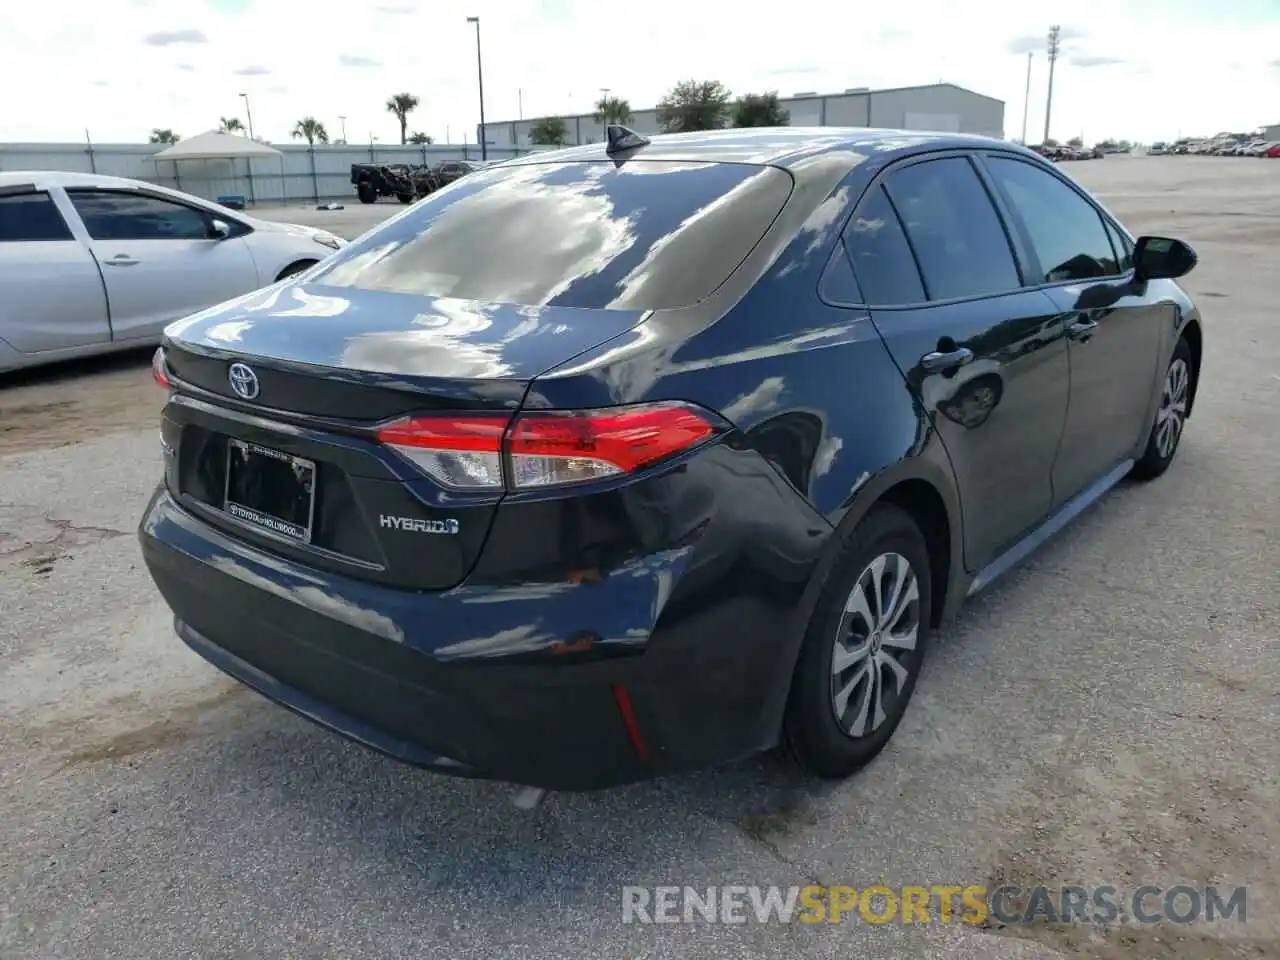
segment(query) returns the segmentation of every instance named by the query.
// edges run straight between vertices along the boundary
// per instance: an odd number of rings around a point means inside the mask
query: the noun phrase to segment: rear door
[[[1045,517],[1052,508],[1051,470],[1067,408],[1068,368],[1062,326],[1053,303],[1041,291],[1023,289],[1019,259],[986,187],[967,155],[955,154],[896,166],[866,194],[843,236],[860,288],[891,354],[926,407],[951,459],[963,503],[967,567],[978,570]]]
[[[1176,316],[1174,303],[1152,295],[1151,285],[1133,284],[1131,257],[1119,230],[1108,224],[1100,210],[1075,187],[1042,166],[1010,156],[990,154],[982,161],[1009,205],[1015,227],[1023,235],[1035,263],[1030,281],[1041,285],[1060,311],[1069,341],[1071,398],[1060,450],[1053,470],[1055,502],[1060,505],[1129,457],[1147,431],[1161,363],[1160,352],[1164,329],[1171,329]]]
[[[97,264],[88,249],[77,240],[50,193],[36,190],[34,184],[0,189],[0,338],[16,351],[30,354],[109,342],[111,336],[105,290]]]
[[[77,189],[66,191],[88,232],[91,249],[102,269],[110,305],[114,339],[119,340],[157,338],[167,323],[259,287],[257,268],[242,237],[235,235],[221,239],[213,238],[210,212],[164,197],[131,190]]]

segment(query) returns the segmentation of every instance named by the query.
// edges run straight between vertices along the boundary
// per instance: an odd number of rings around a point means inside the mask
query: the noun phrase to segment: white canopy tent
[[[177,163],[181,161],[232,161],[243,158],[246,162],[246,172],[249,185],[249,202],[254,203],[251,160],[272,157],[278,158],[280,163],[282,196],[285,170],[283,153],[271,146],[252,139],[218,131],[209,131],[164,148],[152,156],[153,161],[174,161],[175,180],[181,189]]]

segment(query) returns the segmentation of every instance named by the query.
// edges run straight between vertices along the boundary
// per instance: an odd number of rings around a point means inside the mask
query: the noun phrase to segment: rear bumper
[[[271,699],[328,729],[406,762],[455,775],[495,779],[559,790],[597,789],[750,755],[775,743],[795,650],[790,642],[796,601],[811,568],[808,558],[773,581],[778,589],[762,592],[754,577],[735,587],[745,570],[740,561],[712,576],[702,569],[691,579],[705,581],[669,603],[673,583],[689,580],[690,551],[659,554],[593,583],[461,587],[433,594],[396,590],[303,567],[232,538],[186,511],[161,487],[149,504],[138,531],[146,565],[175,617],[180,637],[207,661]],[[572,642],[583,635],[596,640],[579,653]]]

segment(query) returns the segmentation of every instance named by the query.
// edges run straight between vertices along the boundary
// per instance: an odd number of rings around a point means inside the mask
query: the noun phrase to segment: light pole
[[[1047,48],[1047,54],[1049,66],[1045,122],[1044,143],[1050,139],[1050,123],[1052,104],[1055,66],[1060,50],[1060,26],[1054,25],[1049,29]]]
[[[487,137],[485,126],[483,77],[483,68],[481,50],[480,27],[480,18],[476,16],[468,16],[467,23],[475,23],[476,39],[480,117],[479,137],[481,147],[482,161],[487,161]]]
[[[253,122],[250,107],[249,96],[245,93],[240,93],[240,96],[244,101],[248,126],[249,137],[253,140],[254,136]]]
[[[341,135],[344,145],[347,141],[347,136],[345,123],[347,119],[345,115],[339,115],[338,118],[341,125]]]
[[[1024,112],[1022,124],[1022,131],[1021,142],[1025,146],[1027,142],[1027,132],[1032,63],[1034,54],[1033,51],[1029,51],[1027,57],[1026,84],[1024,98]]]

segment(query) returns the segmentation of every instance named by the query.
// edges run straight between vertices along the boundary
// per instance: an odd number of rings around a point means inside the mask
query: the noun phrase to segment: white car
[[[131,179],[63,172],[0,172],[0,371],[158,342],[167,323],[306,270],[346,244],[343,239],[316,228],[260,220],[193,196]]]

